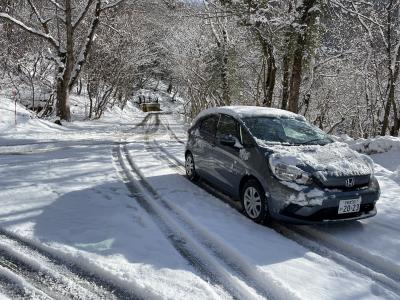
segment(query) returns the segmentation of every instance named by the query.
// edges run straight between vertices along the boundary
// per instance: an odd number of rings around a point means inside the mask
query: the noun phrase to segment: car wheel
[[[269,219],[269,215],[267,201],[264,190],[258,182],[253,179],[249,179],[245,184],[242,189],[241,195],[241,199],[244,213],[247,217],[258,223],[266,223]]]
[[[186,155],[185,162],[185,166],[186,174],[189,180],[193,181],[197,181],[199,177],[197,173],[195,168],[195,164],[193,156],[190,152]]]

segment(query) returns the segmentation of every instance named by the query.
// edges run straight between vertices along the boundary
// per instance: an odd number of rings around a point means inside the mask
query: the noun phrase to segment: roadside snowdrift
[[[0,110],[1,114],[0,121],[0,133],[9,132],[30,131],[41,132],[45,132],[49,130],[56,130],[60,129],[60,126],[49,121],[39,119],[30,111],[25,108],[25,107],[18,103],[17,103],[15,107],[15,102],[7,98],[0,98]]]
[[[384,153],[392,150],[396,151],[400,151],[400,137],[384,136],[372,138],[366,139],[360,139],[354,140],[350,139],[346,141],[351,148],[361,153],[370,154]]]

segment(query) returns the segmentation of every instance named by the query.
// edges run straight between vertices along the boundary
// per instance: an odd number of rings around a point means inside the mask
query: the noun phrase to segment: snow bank
[[[30,132],[40,132],[59,131],[66,130],[66,129],[50,121],[45,120],[37,118],[34,113],[28,110],[22,105],[17,102],[15,107],[15,102],[7,98],[0,98],[0,133],[10,132],[11,133],[19,132],[28,130]]]
[[[391,179],[396,182],[400,185],[400,165],[392,174],[390,177],[390,179]]]
[[[351,139],[347,139],[345,142],[354,150],[361,153],[370,154],[384,153],[393,150],[400,150],[400,137],[383,136],[379,137],[365,139],[359,139],[355,140]]]
[[[15,103],[9,99],[5,98],[0,98],[0,109],[1,113],[0,124],[0,132],[11,128],[15,126]],[[29,120],[33,118],[32,114],[27,111],[24,107],[17,103],[16,110],[16,120],[17,124],[21,123],[25,123],[29,121]]]
[[[110,106],[106,107],[103,114],[101,118],[102,121],[113,121],[117,120],[122,121],[128,121],[134,118],[138,117],[138,113],[141,117],[141,110],[128,100],[123,110],[118,105]],[[80,95],[71,95],[70,99],[70,103],[72,119],[74,121],[80,120],[81,121],[86,120],[89,113],[89,100],[86,94]]]

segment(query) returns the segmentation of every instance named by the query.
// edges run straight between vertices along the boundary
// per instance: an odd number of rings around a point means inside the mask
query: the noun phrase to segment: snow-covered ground
[[[161,98],[163,108],[172,114],[146,114],[139,111],[130,103],[123,112],[117,108],[107,111],[102,119],[95,121],[82,121],[83,100],[77,97],[73,99],[73,116],[78,120],[62,126],[35,118],[21,107],[17,107],[17,125],[14,124],[14,104],[6,99],[0,99],[0,202],[2,209],[0,215],[0,288],[9,297],[51,298],[45,287],[52,284],[44,280],[35,281],[28,271],[38,269],[56,279],[55,295],[66,285],[67,291],[84,299],[112,293],[118,298],[179,299],[400,299],[400,204],[400,146],[375,146],[371,154],[382,191],[377,217],[352,223],[320,226],[289,226],[278,224],[267,227],[256,224],[247,219],[234,208],[235,204],[204,185],[194,185],[183,176],[183,153],[186,128],[179,116],[177,104]],[[7,268],[6,262],[13,258],[17,263],[17,270]],[[390,144],[400,144],[400,139],[391,139]],[[83,279],[84,283],[75,282],[75,275]],[[77,267],[64,269],[63,263]],[[388,143],[388,138],[382,138],[381,144]],[[93,282],[94,286],[87,288],[87,282]]]

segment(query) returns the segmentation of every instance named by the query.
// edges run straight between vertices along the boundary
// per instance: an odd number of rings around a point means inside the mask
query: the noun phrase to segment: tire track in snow
[[[333,260],[347,269],[351,271],[370,278],[371,280],[379,283],[383,286],[400,296],[400,270],[399,266],[387,261],[383,258],[372,254],[364,250],[341,241],[330,235],[317,230],[310,227],[285,225],[274,223],[271,227],[280,234],[292,240],[315,253]],[[167,161],[170,166],[175,167],[184,177],[185,171],[183,163],[157,142],[153,141],[154,145],[167,156]],[[217,194],[212,192],[212,194],[225,202],[228,202]],[[227,203],[234,207],[231,202]],[[209,193],[209,188],[205,190]]]
[[[163,122],[161,122],[161,125],[163,125],[169,133],[171,137],[177,141],[177,142],[181,144],[185,144],[185,142],[179,138],[178,137],[175,133],[171,128],[168,122],[165,118],[163,118]]]
[[[45,290],[50,286],[51,292],[46,294],[59,299],[65,298],[68,299],[97,299],[100,297],[108,297],[111,299],[116,297],[111,294],[96,288],[94,285],[84,281],[79,277],[66,271],[55,265],[46,258],[24,247],[26,251],[21,251],[21,246],[14,241],[10,240],[4,241],[4,236],[0,236],[1,240],[0,245],[0,265],[9,269],[26,279],[41,290]]]
[[[148,213],[160,230],[178,252],[199,274],[203,280],[223,289],[235,299],[254,299],[261,298],[256,293],[248,289],[242,287],[243,284],[223,268],[216,259],[210,255],[206,249],[196,241],[179,225],[165,208],[160,206],[158,199],[155,199],[146,189],[141,179],[135,166],[132,166],[128,159],[127,154],[124,149],[127,145],[114,147],[113,152],[114,161],[119,165],[118,171],[132,195],[138,202],[141,207]]]
[[[400,237],[400,228],[397,228],[393,225],[387,224],[381,221],[371,220],[368,224],[368,226],[377,226],[382,228],[386,230],[390,230],[399,234]]]
[[[8,250],[7,250],[0,246],[0,266],[9,270],[15,274],[21,277],[31,285],[37,289],[41,291],[51,299],[78,299],[73,294],[68,291],[67,286],[54,277],[48,272],[43,272],[43,269],[37,268],[18,258],[15,254]]]
[[[188,214],[165,199],[151,186],[134,162],[127,149],[125,144],[123,148],[126,157],[131,168],[136,174],[141,184],[153,198],[160,202],[164,209],[173,215],[174,219],[179,220],[180,226],[191,232],[190,235],[212,254],[212,256],[218,259],[223,267],[228,270],[242,281],[249,287],[253,288],[260,295],[265,298],[272,299],[297,299],[297,296],[283,286],[265,273],[261,273],[255,270],[255,267],[247,262],[240,254],[211,234],[201,226],[193,222]],[[152,133],[158,131],[161,122],[158,118],[158,114],[155,128],[151,129]],[[148,148],[150,147],[149,137],[147,134],[145,141]],[[162,153],[156,157],[161,158],[168,162]],[[156,147],[163,152],[161,148]]]
[[[19,299],[28,298],[26,291],[22,287],[18,285],[18,282],[9,276],[3,273],[5,272],[3,271],[7,270],[0,267],[0,282],[1,292],[5,295],[11,299]]]
[[[141,182],[145,189],[156,199],[162,204],[163,208],[173,215],[173,218],[179,221],[181,227],[186,229],[194,239],[210,252],[213,257],[217,258],[221,265],[231,274],[233,274],[242,281],[249,287],[253,288],[261,296],[268,299],[298,299],[298,297],[267,274],[258,272],[255,266],[249,264],[243,256],[224,243],[200,225],[194,222],[188,214],[181,209],[162,197],[148,182],[138,168],[137,168],[129,154],[127,153],[129,163],[136,169]]]
[[[57,288],[57,292],[53,297],[57,299],[63,299],[63,297],[69,299],[139,299],[143,298],[126,288],[113,281],[111,277],[94,268],[87,268],[67,258],[46,246],[28,240],[10,232],[0,229],[0,262],[4,267],[21,276],[28,279],[31,284],[36,287],[35,281],[40,280],[44,282],[37,282],[37,289],[41,284],[44,290],[50,287],[54,290]],[[67,293],[67,298],[62,295]]]
[[[130,133],[134,130],[140,127],[142,127],[146,125],[149,120],[152,116],[153,113],[148,113],[143,119],[142,121],[128,129],[125,129],[121,131],[124,133]]]
[[[0,265],[0,285],[2,289],[1,292],[3,293],[11,299],[36,299],[34,300],[43,299],[53,299],[41,291],[37,289],[30,284],[23,278],[17,275],[8,269]]]
[[[303,226],[285,225],[274,223],[271,227],[279,233],[303,246],[312,251],[320,255],[331,259],[350,270],[359,274],[365,276],[378,283],[400,296],[400,270],[399,266],[388,261],[381,257],[374,255],[363,249],[353,246],[348,243],[341,241],[330,235],[309,227]]]

